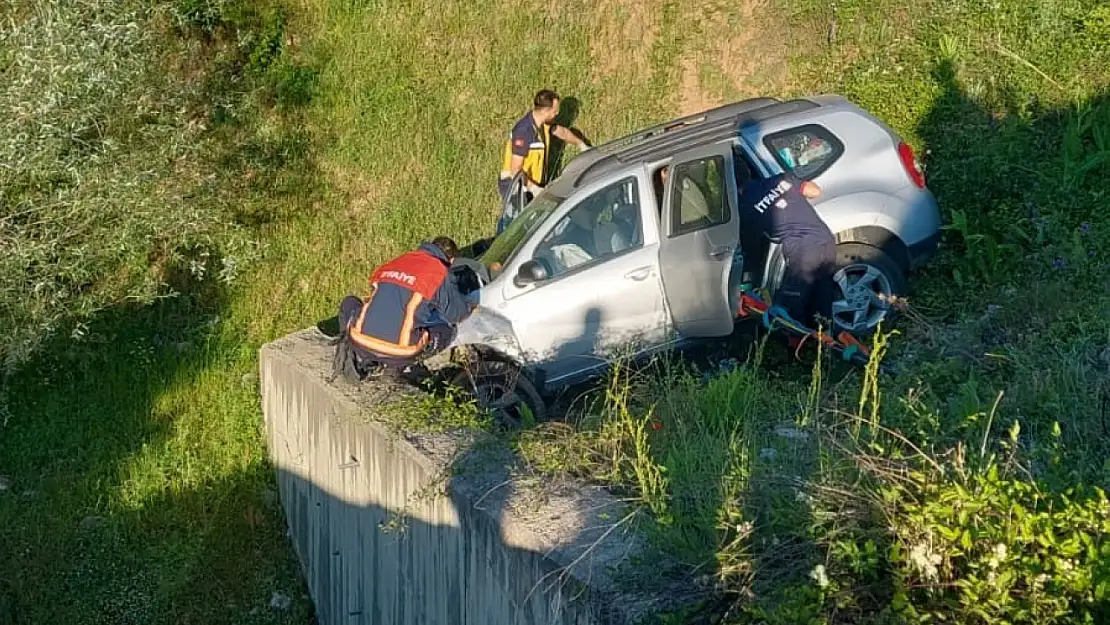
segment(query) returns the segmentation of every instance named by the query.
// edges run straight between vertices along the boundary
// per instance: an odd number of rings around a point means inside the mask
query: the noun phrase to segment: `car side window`
[[[673,176],[673,191],[671,199],[671,212],[670,237],[679,236],[702,229],[727,223],[732,218],[727,203],[727,195],[725,187],[725,159],[721,156],[714,156],[703,159],[686,162],[673,166],[673,172],[668,173],[668,177]]]
[[[595,192],[581,201],[559,220],[541,241],[532,256],[546,267],[549,279],[560,276],[574,269],[601,262],[627,250],[639,247],[644,243],[641,222],[641,203],[637,178],[629,177]]]
[[[813,179],[828,169],[845,152],[842,142],[824,127],[817,125],[808,125],[768,135],[763,142],[783,167],[801,179]]]

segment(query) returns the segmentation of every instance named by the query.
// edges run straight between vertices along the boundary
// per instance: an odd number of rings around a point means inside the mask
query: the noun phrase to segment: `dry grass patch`
[[[651,76],[651,51],[660,33],[661,18],[663,9],[662,2],[650,0],[599,0],[594,12],[597,29],[590,37],[590,54],[594,60],[593,75],[598,78],[611,77],[619,73],[624,73],[644,81]]]
[[[684,10],[681,21],[692,29],[691,44],[683,54],[677,104],[680,114],[689,114],[730,101],[759,96],[781,97],[791,86],[787,48],[794,40],[787,25],[781,22],[767,0],[747,0],[736,4],[693,5]]]

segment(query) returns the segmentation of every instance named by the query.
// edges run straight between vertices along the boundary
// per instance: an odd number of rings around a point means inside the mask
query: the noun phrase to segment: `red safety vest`
[[[412,340],[416,312],[421,303],[433,298],[448,274],[448,268],[441,259],[420,250],[405,253],[375,270],[370,279],[372,292],[365,302],[357,319],[349,330],[349,336],[354,343],[371,352],[385,356],[406,358],[415,356],[424,350],[428,341],[427,331],[419,331],[417,341]],[[382,284],[393,284],[411,292],[411,296],[406,305],[396,341],[389,340],[363,333],[364,321],[375,295]]]

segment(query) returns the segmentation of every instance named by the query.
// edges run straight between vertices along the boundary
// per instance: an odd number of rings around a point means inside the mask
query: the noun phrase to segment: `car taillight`
[[[924,189],[926,185],[923,170],[920,164],[916,158],[912,148],[903,141],[900,141],[897,148],[900,159],[905,170],[914,184],[919,188]]]

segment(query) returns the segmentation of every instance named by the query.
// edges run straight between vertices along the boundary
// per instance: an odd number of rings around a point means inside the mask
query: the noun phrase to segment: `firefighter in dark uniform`
[[[523,172],[523,182],[526,193],[525,203],[537,194],[547,182],[548,157],[551,137],[553,136],[582,150],[589,149],[588,144],[569,129],[554,123],[559,114],[560,98],[556,92],[544,88],[534,95],[532,110],[526,113],[513,126],[504,147],[501,170],[498,183],[498,191],[503,205],[512,188],[513,179],[519,173]],[[513,214],[501,214],[497,226],[498,235],[523,206],[512,206]]]
[[[740,199],[742,228],[754,229],[780,245],[786,266],[784,278],[774,298],[774,304],[783,307],[792,319],[811,328],[817,328],[818,316],[831,320],[836,254],[835,236],[818,214],[809,200],[818,197],[821,191],[814,182],[801,180],[789,172],[764,179],[752,177],[742,188]]]
[[[449,237],[438,237],[431,242],[421,244],[417,250],[405,253],[376,269],[370,277],[371,293],[365,302],[350,294],[340,304],[339,322],[344,338],[353,350],[360,370],[369,369],[375,365],[384,366],[395,371],[405,371],[415,362],[445,348],[455,337],[457,324],[470,314],[473,308],[455,282],[450,267],[458,253],[457,245]]]

